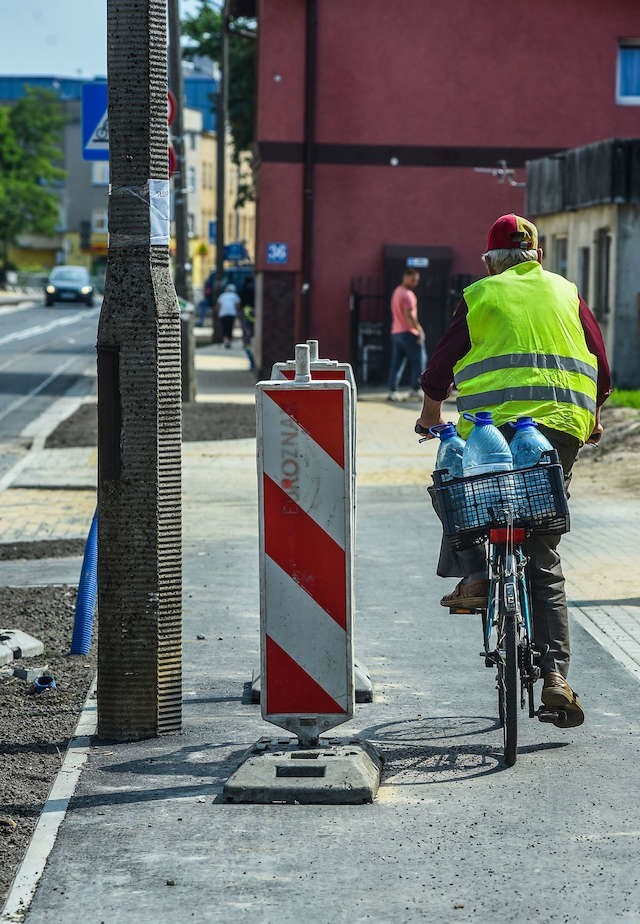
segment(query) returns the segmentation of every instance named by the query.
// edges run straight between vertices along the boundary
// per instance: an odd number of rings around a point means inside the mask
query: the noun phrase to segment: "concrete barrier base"
[[[241,764],[224,785],[223,800],[228,803],[351,804],[371,803],[376,796],[380,781],[382,758],[367,742],[360,740],[321,739],[318,747],[301,749],[295,738],[260,739],[247,753]]]

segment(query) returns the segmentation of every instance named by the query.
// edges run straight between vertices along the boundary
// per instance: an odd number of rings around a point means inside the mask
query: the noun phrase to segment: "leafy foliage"
[[[238,164],[245,160],[254,140],[255,108],[256,58],[255,21],[247,19],[234,19],[229,36],[228,113],[228,118],[233,144],[233,161]],[[184,50],[185,57],[205,56],[221,66],[223,15],[219,5],[213,6],[211,0],[200,0],[201,6],[195,16],[186,18],[182,25],[183,33],[191,39],[193,44]],[[238,205],[254,196],[251,184],[243,183],[239,188]],[[212,99],[212,110],[216,110],[216,100]]]
[[[65,177],[65,171],[58,166],[63,156],[60,144],[65,117],[55,93],[43,89],[29,88],[26,95],[10,107],[0,108],[0,244],[3,262],[6,266],[8,247],[21,233],[30,232],[52,235],[58,223],[59,213],[59,200],[53,188]]]
[[[620,406],[640,409],[640,390],[623,390],[615,389],[606,403],[611,406]]]

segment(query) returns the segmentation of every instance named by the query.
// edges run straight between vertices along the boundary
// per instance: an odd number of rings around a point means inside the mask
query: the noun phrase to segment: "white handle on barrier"
[[[297,344],[295,348],[295,383],[307,383],[311,381],[310,366],[310,347],[306,344]]]

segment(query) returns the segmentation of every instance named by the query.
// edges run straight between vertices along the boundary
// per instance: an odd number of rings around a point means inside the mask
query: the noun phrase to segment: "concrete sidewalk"
[[[575,620],[573,673],[588,715],[584,727],[566,732],[522,718],[518,764],[511,771],[503,768],[492,673],[482,666],[480,627],[469,617],[452,618],[437,604],[446,584],[433,576],[440,531],[424,495],[437,448],[434,443],[418,445],[412,430],[419,404],[388,404],[383,393],[362,395],[358,405],[358,509],[356,575],[356,653],[372,673],[375,695],[336,736],[362,735],[385,757],[383,783],[373,806],[227,805],[221,799],[222,786],[247,750],[260,736],[287,737],[260,719],[259,707],[249,704],[245,688],[259,662],[257,500],[254,440],[184,444],[184,734],[119,746],[77,738],[70,750],[77,766],[87,759],[25,920],[31,924],[103,922],[262,922],[459,921],[585,921],[638,920],[640,837],[630,806],[640,783],[640,686],[636,677]],[[567,568],[577,575],[570,592],[586,615],[599,606],[633,621],[639,601],[621,577],[632,564],[640,519],[640,502],[614,503],[597,519],[576,489],[572,534],[563,541]],[[245,367],[245,357],[211,345],[197,350],[202,399],[253,402],[251,387],[232,393],[215,370]],[[64,811],[73,787],[61,785],[42,815],[45,823]],[[74,456],[80,496],[90,488],[94,458]],[[597,552],[622,579],[617,585],[600,578]],[[35,488],[38,459],[22,476]],[[95,702],[91,702],[83,731],[89,735]],[[68,467],[67,450],[50,450]],[[77,510],[69,512],[68,529],[75,531]],[[83,525],[88,529],[92,506],[86,506]]]

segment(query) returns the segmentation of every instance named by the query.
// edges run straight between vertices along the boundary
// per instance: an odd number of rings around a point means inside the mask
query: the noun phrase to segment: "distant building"
[[[12,102],[25,96],[25,86],[37,87],[52,90],[64,101],[82,100],[82,86],[88,82],[105,83],[106,76],[98,76],[91,79],[79,77],[12,75],[0,75],[0,102]],[[191,64],[185,62],[184,81],[184,90],[186,106],[201,112],[203,121],[203,131],[216,132],[215,102],[217,83],[211,69],[205,71],[203,63],[198,69]]]
[[[533,161],[527,165],[527,213],[535,218],[545,253],[545,266],[573,281],[594,312],[602,329],[611,365],[614,385],[621,388],[640,388],[640,260],[640,140],[614,140],[610,139],[567,151],[553,157]]]
[[[27,85],[48,89],[57,93],[63,103],[67,117],[62,139],[63,163],[67,176],[59,188],[60,204],[59,234],[52,238],[29,234],[22,235],[12,253],[12,259],[22,268],[45,269],[63,261],[87,265],[94,276],[101,277],[105,272],[108,246],[108,202],[109,162],[83,160],[81,114],[82,87],[87,81],[80,78],[0,76],[0,104],[14,102],[24,96]],[[184,113],[185,137],[185,185],[188,192],[188,218],[189,248],[194,289],[198,290],[215,264],[216,176],[217,151],[213,108],[217,83],[211,73],[185,65],[185,95],[188,103]],[[231,147],[228,143],[225,224],[228,241],[243,240],[252,257],[255,228],[255,206],[253,202],[236,208],[239,170],[231,161]],[[104,83],[104,78],[96,78],[93,82]]]
[[[348,3],[281,1],[257,3],[258,29],[257,193],[258,353],[263,370],[292,355],[295,341],[319,338],[321,355],[362,363],[365,345],[369,361],[382,355],[378,373],[383,377],[389,297],[409,259],[421,267],[420,310],[430,349],[444,330],[460,287],[483,272],[480,258],[489,225],[502,213],[524,211],[525,162],[602,138],[638,136],[640,94],[640,5],[637,0],[600,4],[571,0],[538,0],[533,8],[508,8],[476,0],[401,0],[352,0]]]

